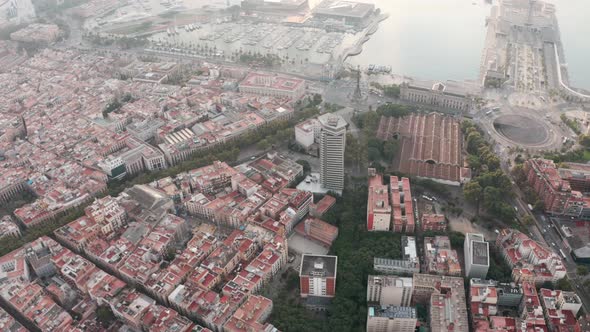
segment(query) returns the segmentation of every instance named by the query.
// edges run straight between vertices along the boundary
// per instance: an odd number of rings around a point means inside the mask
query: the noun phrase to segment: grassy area
[[[580,125],[575,119],[571,119],[566,116],[565,114],[561,114],[560,119],[578,135],[582,134],[581,133]]]

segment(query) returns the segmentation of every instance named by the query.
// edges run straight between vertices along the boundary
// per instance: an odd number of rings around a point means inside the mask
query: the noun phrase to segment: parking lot
[[[297,233],[293,232],[293,233],[288,239],[288,245],[290,253],[295,252],[299,254],[309,253],[310,254],[320,255],[324,255],[328,253],[328,248],[322,246],[312,241],[305,238]]]

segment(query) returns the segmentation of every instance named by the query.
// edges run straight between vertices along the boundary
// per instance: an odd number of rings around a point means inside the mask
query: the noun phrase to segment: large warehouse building
[[[315,7],[314,12],[314,18],[322,20],[328,20],[343,21],[344,24],[349,25],[355,25],[362,22],[368,18],[375,9],[375,4],[363,3],[345,0],[325,0]]]
[[[382,116],[377,133],[377,137],[382,140],[399,140],[400,144],[393,168],[404,174],[433,179],[448,184],[457,185],[470,179],[470,172],[468,168],[463,167],[462,150],[462,135],[459,119],[437,113],[413,114],[400,118]]]
[[[248,10],[252,10],[270,12],[281,12],[298,11],[303,10],[308,8],[308,0],[242,0],[241,5],[242,8]]]

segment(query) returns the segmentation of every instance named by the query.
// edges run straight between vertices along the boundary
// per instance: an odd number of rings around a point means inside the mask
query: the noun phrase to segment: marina
[[[180,28],[170,28],[165,32],[156,33],[148,38],[152,43],[150,50],[157,52],[180,51],[192,55],[198,55],[213,54],[227,61],[235,61],[246,58],[274,57],[280,60],[284,70],[304,73],[313,77],[324,74],[326,66],[338,67],[349,54],[358,49],[366,39],[369,28],[358,31],[353,30],[328,32],[324,29],[304,26],[290,26],[273,23],[225,22],[218,23],[200,23],[196,29],[196,23],[190,23]]]
[[[285,17],[277,20],[263,15],[235,18],[223,13],[223,8],[233,5],[240,5],[240,1],[170,0],[135,0],[105,17],[92,21],[87,28],[94,31],[98,29],[107,33],[118,33],[126,28],[106,28],[104,22],[115,22],[120,25],[128,24],[131,36],[148,35],[153,42],[152,51],[165,51],[172,48],[183,51],[188,55],[195,55],[195,49],[215,48],[227,55],[251,54],[270,55],[282,58],[288,70],[293,72],[300,70],[293,65],[309,63],[315,73],[327,70],[321,66],[329,66],[332,72],[344,62],[352,67],[360,66],[366,71],[369,64],[390,67],[392,73],[427,79],[444,80],[478,80],[487,27],[486,22],[490,15],[491,6],[498,1],[476,0],[360,0],[371,4],[383,14],[379,23],[360,29],[333,26],[333,20],[320,21],[313,17],[306,17],[292,22]],[[586,66],[586,60],[590,53],[590,47],[584,38],[590,31],[590,25],[580,16],[585,5],[584,0],[546,0],[556,5],[556,15],[559,22],[559,31],[563,36],[563,53],[559,57],[570,73],[565,78],[575,87],[590,89],[590,67]],[[320,0],[310,0],[309,4],[312,9],[319,4]],[[527,50],[517,50],[526,58]],[[383,52],[383,45],[388,45],[388,51]],[[141,31],[142,24],[148,27]]]

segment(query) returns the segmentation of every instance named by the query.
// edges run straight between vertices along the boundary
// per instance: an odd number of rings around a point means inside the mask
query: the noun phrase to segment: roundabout
[[[538,119],[527,116],[515,114],[508,114],[506,115],[501,115],[494,119],[492,124],[495,131],[506,139],[518,145],[533,146],[543,145],[548,140],[550,131],[547,124]]]
[[[565,127],[560,126],[559,113],[553,112],[549,109],[537,110],[521,107],[515,107],[505,106],[490,114],[489,112],[480,111],[474,118],[482,127],[489,137],[502,147],[507,148],[509,147],[525,149],[531,151],[552,151],[561,149],[563,145],[563,137],[570,135]]]

